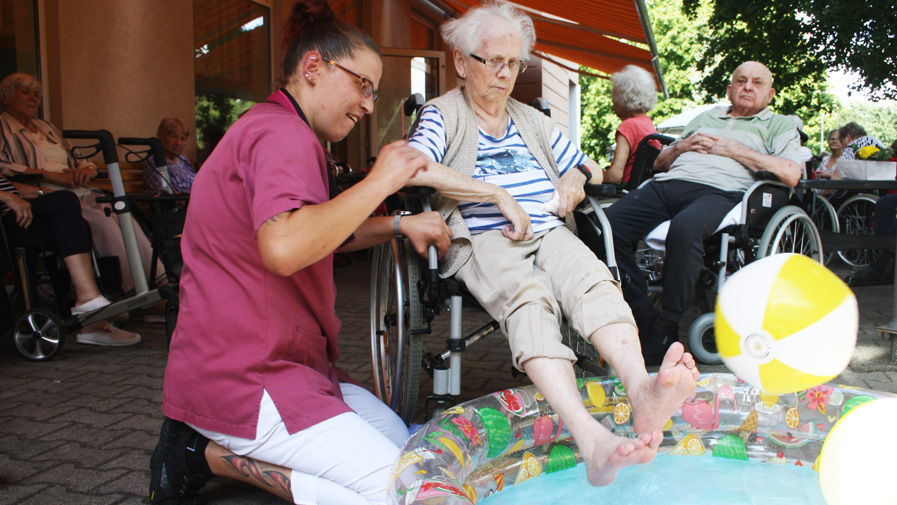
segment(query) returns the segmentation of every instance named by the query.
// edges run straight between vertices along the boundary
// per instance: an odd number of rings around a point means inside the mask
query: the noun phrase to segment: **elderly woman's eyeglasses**
[[[527,69],[528,65],[526,62],[514,60],[506,62],[501,59],[486,59],[470,52],[470,56],[485,65],[488,71],[498,74],[507,64],[510,71],[513,73],[517,72],[522,73]]]
[[[327,58],[322,56],[322,60],[349,74],[359,80],[360,89],[364,97],[373,97],[373,101],[376,102],[379,97],[378,93],[375,92],[373,83],[365,77],[347,69],[333,60]]]

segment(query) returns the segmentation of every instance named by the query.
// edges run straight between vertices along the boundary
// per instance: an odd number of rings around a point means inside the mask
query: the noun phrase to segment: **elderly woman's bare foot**
[[[627,439],[602,430],[595,439],[586,444],[578,443],[586,464],[588,481],[595,486],[604,486],[613,482],[621,469],[631,465],[647,463],[653,460],[663,439],[663,433],[659,430],[640,435],[635,439]]]
[[[684,401],[693,394],[697,386],[697,381],[700,374],[690,353],[685,353],[683,345],[677,341],[668,349],[658,373],[640,386],[628,391],[634,419],[634,428],[637,433],[648,433],[661,428],[681,407]]]

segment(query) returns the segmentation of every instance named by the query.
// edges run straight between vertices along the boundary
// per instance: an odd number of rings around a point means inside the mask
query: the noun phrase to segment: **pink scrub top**
[[[286,278],[272,274],[264,267],[256,238],[259,227],[274,215],[330,200],[328,172],[322,147],[289,95],[283,89],[271,95],[266,103],[256,105],[232,126],[198,173],[193,185],[182,241],[184,265],[180,283],[180,313],[170,347],[163,392],[163,412],[169,417],[207,430],[255,440],[262,390],[269,392],[290,434],[351,410],[341,398],[339,381],[352,381],[346,373],[334,365],[339,356],[336,339],[341,324],[335,313],[335,289],[332,254]]]

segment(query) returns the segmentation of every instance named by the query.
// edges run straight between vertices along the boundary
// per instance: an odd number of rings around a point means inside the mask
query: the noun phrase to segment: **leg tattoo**
[[[252,483],[258,487],[269,490],[271,492],[283,496],[292,496],[290,475],[285,472],[283,467],[260,462],[243,456],[233,455],[222,456],[222,460],[226,463],[226,466],[245,480]]]

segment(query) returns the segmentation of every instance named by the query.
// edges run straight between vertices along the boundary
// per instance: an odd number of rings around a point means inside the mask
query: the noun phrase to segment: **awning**
[[[665,83],[656,57],[657,51],[644,0],[514,0],[514,4],[522,8],[533,18],[537,39],[534,49],[537,55],[542,53],[574,62],[610,75],[629,64],[641,66],[656,76],[659,88],[667,95]],[[477,0],[445,0],[462,12],[481,3]]]

